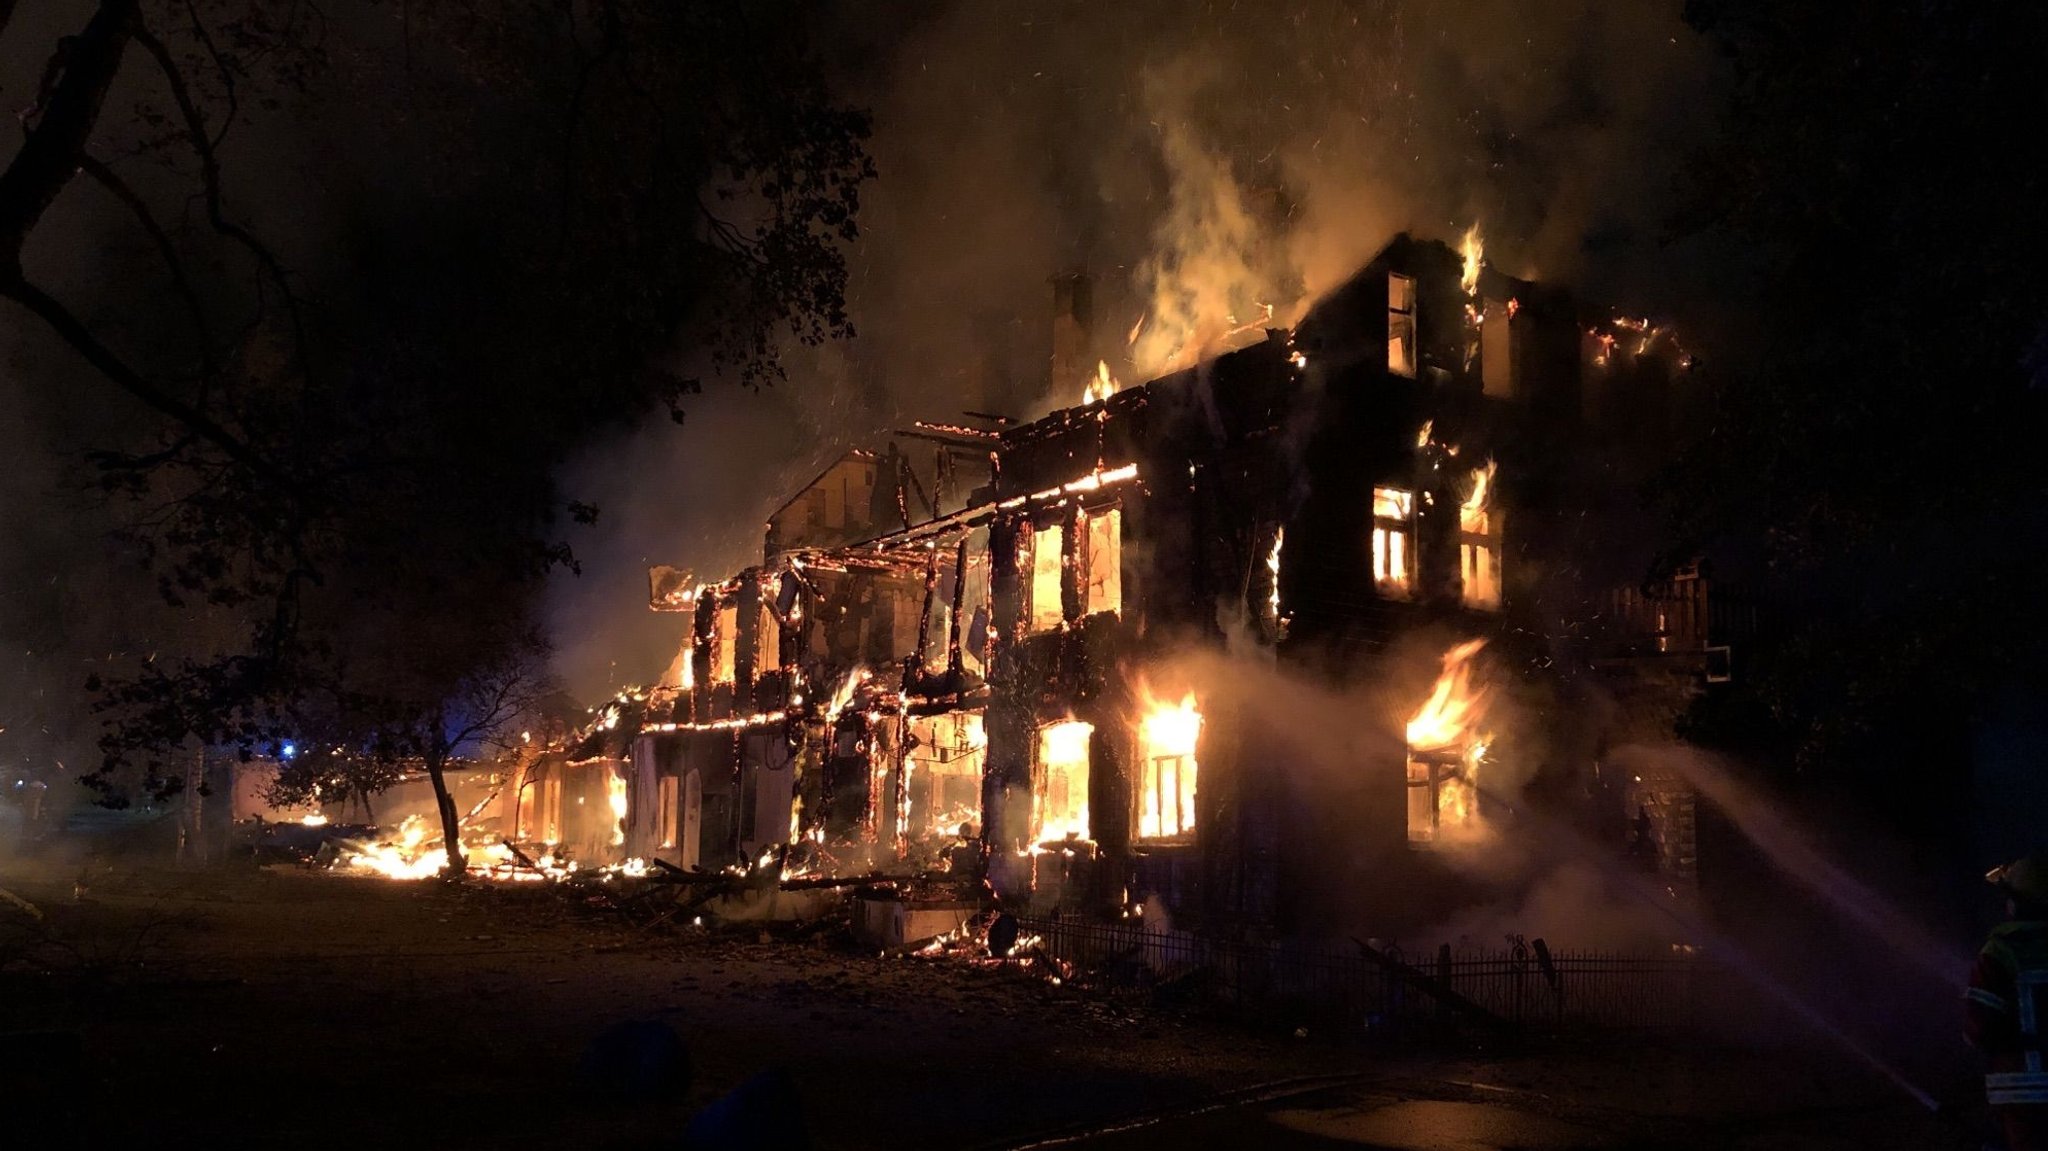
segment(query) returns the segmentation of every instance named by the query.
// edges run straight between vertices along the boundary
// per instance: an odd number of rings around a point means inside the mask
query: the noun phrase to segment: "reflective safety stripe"
[[[2015,980],[2019,1011],[2020,1031],[2026,1041],[2024,1058],[2026,1073],[2038,1073],[2044,1070],[2039,1040],[2040,1032],[2037,1005],[2037,997],[2041,990],[2048,985],[2048,972],[2038,968],[2027,968],[2017,972]]]
[[[2048,1104],[2048,1072],[2026,1071],[1986,1074],[1987,1101],[1994,1106],[2005,1105]]]
[[[1987,1103],[1992,1106],[2039,1105],[2048,1104],[2048,1088],[2020,1090],[1997,1090],[1987,1091]]]
[[[1983,988],[1971,987],[1965,991],[1965,999],[1982,1005],[1993,1010],[2005,1013],[2010,1012],[2010,1006],[2005,999]]]

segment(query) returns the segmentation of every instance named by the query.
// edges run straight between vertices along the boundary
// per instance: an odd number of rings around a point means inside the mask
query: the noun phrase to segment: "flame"
[[[1468,296],[1476,296],[1483,255],[1483,245],[1479,225],[1475,224],[1464,233],[1460,249],[1463,259],[1463,271],[1461,279],[1461,287]]]
[[[1196,752],[1203,721],[1194,692],[1188,690],[1177,703],[1154,698],[1149,686],[1140,680],[1138,688],[1144,713],[1139,726],[1141,770],[1139,832],[1141,839],[1185,834],[1194,828],[1198,766]]]
[[[1284,527],[1276,527],[1274,541],[1265,562],[1269,572],[1271,585],[1268,600],[1268,607],[1272,618],[1277,621],[1281,615],[1280,581],[1282,548],[1284,544]]]
[[[328,817],[323,814],[310,814],[301,818],[300,823],[305,826],[312,827],[324,826],[329,822]]]
[[[1490,692],[1471,683],[1475,657],[1487,642],[1477,638],[1453,647],[1443,658],[1443,668],[1427,700],[1407,722],[1408,778],[1411,793],[1409,838],[1424,841],[1436,839],[1444,829],[1464,829],[1478,826],[1478,776],[1493,737],[1480,731],[1490,705]]]
[[[851,702],[856,691],[871,675],[864,666],[856,665],[848,674],[835,691],[827,708],[826,717],[828,721],[836,721],[840,715]]]
[[[411,815],[402,821],[393,837],[350,854],[346,861],[349,868],[395,879],[418,879],[431,877],[444,869],[449,861],[438,836],[428,843],[428,826],[420,815]]]
[[[1483,742],[1490,737],[1476,735],[1474,729],[1484,718],[1490,700],[1488,691],[1474,688],[1471,682],[1474,658],[1486,644],[1486,639],[1474,639],[1452,648],[1443,658],[1443,668],[1427,700],[1406,724],[1406,738],[1410,751],[1430,752],[1446,750],[1475,739]]]
[[[1493,481],[1497,470],[1497,462],[1489,458],[1484,466],[1472,472],[1472,492],[1460,507],[1461,528],[1466,531],[1484,533],[1487,529],[1487,512],[1491,501]]]
[[[1119,390],[1119,383],[1111,373],[1105,360],[1099,360],[1097,371],[1084,387],[1083,406],[1107,400]]]
[[[1430,441],[1433,433],[1433,420],[1426,420],[1419,430],[1416,439],[1416,449],[1426,448]]]
[[[1089,743],[1094,729],[1092,723],[1070,720],[1041,729],[1039,751],[1045,785],[1035,804],[1038,809],[1038,841],[1059,840],[1072,836],[1082,839],[1090,838],[1089,811],[1087,789],[1090,760]]]
[[[608,769],[607,782],[607,795],[609,806],[615,821],[610,840],[612,846],[622,846],[625,841],[625,822],[628,812],[628,783],[622,771],[614,766]]]

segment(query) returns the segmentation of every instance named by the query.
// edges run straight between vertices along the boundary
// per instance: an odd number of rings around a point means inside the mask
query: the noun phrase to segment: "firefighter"
[[[1987,1097],[2004,1124],[2010,1151],[2048,1151],[2048,1070],[2044,1070],[2042,1010],[2048,1010],[2048,997],[2039,994],[2048,981],[2048,856],[2037,853],[1994,869],[1985,877],[2006,895],[2008,920],[1993,930],[1974,965],[1965,997],[1967,1039],[1985,1055]]]

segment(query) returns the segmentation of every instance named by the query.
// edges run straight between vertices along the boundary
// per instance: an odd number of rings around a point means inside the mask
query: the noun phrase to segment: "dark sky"
[[[1159,366],[1158,348],[1124,349],[1121,337],[1139,317],[1190,297],[1209,310],[1248,300],[1294,305],[1342,279],[1400,229],[1448,239],[1479,223],[1490,259],[1516,274],[1573,283],[1586,298],[1661,316],[1702,312],[1726,275],[1712,251],[1662,242],[1687,155],[1713,130],[1722,95],[1714,58],[1667,2],[1521,4],[1503,0],[1415,3],[1052,3],[1006,1],[899,6],[848,5],[822,23],[819,43],[843,92],[874,112],[877,179],[866,193],[851,275],[856,341],[792,359],[789,383],[769,397],[714,391],[694,404],[686,428],[652,424],[591,449],[570,478],[606,510],[600,525],[576,538],[586,571],[556,584],[549,603],[563,675],[586,699],[656,675],[672,654],[681,621],[642,608],[646,562],[679,563],[715,579],[758,559],[763,517],[826,460],[886,427],[973,407],[1027,414],[1069,399],[1079,382],[1046,380],[1050,274],[1080,266],[1097,275],[1103,354],[1129,383]]]

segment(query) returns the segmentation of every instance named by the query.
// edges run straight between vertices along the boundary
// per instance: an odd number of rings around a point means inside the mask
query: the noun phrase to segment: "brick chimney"
[[[1095,369],[1095,358],[1092,354],[1094,317],[1091,279],[1085,271],[1066,271],[1051,277],[1053,292],[1052,348],[1050,364],[1050,391],[1055,397],[1078,396]]]

